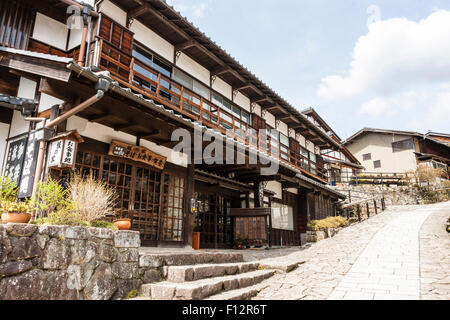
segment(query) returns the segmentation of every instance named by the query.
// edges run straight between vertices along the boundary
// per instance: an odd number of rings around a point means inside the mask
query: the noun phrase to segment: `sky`
[[[166,0],[197,27],[298,110],[313,107],[341,138],[345,139],[364,127],[425,132],[430,131],[450,133],[450,1],[442,0],[243,0]]]

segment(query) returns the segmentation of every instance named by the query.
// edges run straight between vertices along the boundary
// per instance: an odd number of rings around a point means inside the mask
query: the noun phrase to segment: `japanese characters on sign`
[[[38,150],[38,141],[36,132],[30,132],[26,149],[26,153],[19,188],[18,194],[18,198],[23,198],[30,197],[32,194],[36,165]]]
[[[75,141],[71,140],[65,140],[64,145],[64,147],[62,159],[62,165],[72,166],[74,163],[75,151],[76,145]]]
[[[21,139],[10,143],[4,170],[4,176],[9,176],[15,181],[18,186],[19,184],[22,171],[23,164],[25,156],[25,149],[27,142],[27,136]]]
[[[59,167],[61,163],[62,152],[63,150],[63,145],[64,141],[62,140],[56,140],[51,143],[50,148],[49,157],[49,161],[48,166],[51,167]]]
[[[109,154],[115,156],[132,160],[145,163],[159,169],[163,169],[165,165],[167,158],[163,156],[157,154],[144,147],[136,146],[114,140],[113,140],[110,147]]]

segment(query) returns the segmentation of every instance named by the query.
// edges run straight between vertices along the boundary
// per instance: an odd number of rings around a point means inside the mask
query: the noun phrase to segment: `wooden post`
[[[357,206],[357,211],[358,221],[361,222],[361,208],[359,204]]]
[[[367,201],[366,205],[367,215],[369,219],[370,217],[370,215],[369,204]]]
[[[374,204],[375,214],[378,214],[377,209],[376,199],[373,200]]]

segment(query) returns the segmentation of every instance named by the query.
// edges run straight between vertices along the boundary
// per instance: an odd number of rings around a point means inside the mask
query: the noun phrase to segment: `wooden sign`
[[[62,133],[58,135],[50,140],[50,145],[48,159],[48,168],[73,168],[75,161],[75,157],[77,149],[79,143],[83,142],[83,140],[76,130],[68,132]]]
[[[21,177],[20,185],[18,191],[18,198],[21,199],[29,197],[32,195],[37,158],[39,147],[38,132],[32,130],[29,134],[26,151],[25,159]]]
[[[167,158],[163,156],[157,154],[144,147],[136,146],[125,143],[120,141],[112,140],[108,154],[114,156],[128,159],[140,162],[142,162],[159,169],[163,169],[165,165]]]
[[[9,145],[9,149],[6,160],[4,171],[4,176],[8,176],[12,178],[18,186],[20,184],[20,180],[24,161],[28,136],[25,137],[10,143]]]

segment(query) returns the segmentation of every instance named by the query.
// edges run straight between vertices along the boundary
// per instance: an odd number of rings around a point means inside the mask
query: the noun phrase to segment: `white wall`
[[[251,104],[250,103],[250,99],[246,97],[246,96],[239,92],[238,92],[234,98],[234,103],[236,104],[247,111],[250,112],[250,108]]]
[[[212,88],[216,91],[221,94],[225,97],[230,100],[232,99],[232,87],[227,83],[220,78],[218,77],[217,76],[212,85]]]
[[[174,57],[174,46],[173,46],[154,32],[145,26],[141,23],[136,20],[132,24],[130,30],[134,33],[134,37],[136,40],[155,52],[162,57],[173,63]]]
[[[263,118],[265,119],[267,124],[273,128],[275,128],[275,124],[276,124],[275,120],[275,116],[270,113],[271,112],[266,112]]]
[[[122,132],[114,131],[114,129],[92,122],[76,116],[73,116],[67,120],[67,130],[78,130],[79,134],[105,143],[110,144],[113,139],[134,145],[136,142],[136,137]],[[141,146],[148,148],[154,152],[166,157],[169,162],[182,166],[187,167],[187,157],[177,152],[174,152],[170,149],[162,146],[159,146],[151,142],[145,140],[141,140]]]
[[[195,78],[199,80],[209,87],[210,81],[210,74],[209,70],[205,68],[183,53],[181,53],[177,60],[176,65],[178,67],[186,72]]]
[[[36,16],[34,29],[32,38],[38,40],[62,50],[66,50],[66,45],[68,33],[68,29],[66,25],[58,21],[44,15],[40,13],[37,13]]]
[[[104,13],[112,19],[114,20],[123,26],[126,26],[126,20],[127,16],[126,12],[122,10],[118,7],[107,0],[106,0],[101,3],[101,4],[99,8],[99,11]]]
[[[6,140],[8,137],[9,128],[9,124],[4,123],[0,123],[0,173],[3,173],[3,162],[6,150],[7,145],[7,141]]]
[[[274,197],[280,199],[282,199],[282,186],[280,182],[276,181],[269,181],[265,189],[266,189],[275,193]]]
[[[361,162],[367,172],[380,172],[399,173],[416,169],[417,165],[416,158],[414,154],[415,149],[406,150],[399,152],[392,153],[392,144],[393,142],[405,140],[411,138],[411,136],[403,135],[397,135],[377,133],[369,133],[359,137],[345,147]],[[363,155],[371,152],[371,160],[363,161]],[[381,161],[381,168],[374,169],[374,161],[379,160]]]
[[[288,125],[281,121],[280,120],[279,125],[277,128],[278,131],[287,136],[288,136],[289,132],[288,131]]]
[[[41,112],[50,109],[52,106],[62,104],[64,101],[60,99],[54,97],[50,95],[43,93],[41,93],[40,103],[39,104],[38,111]]]

